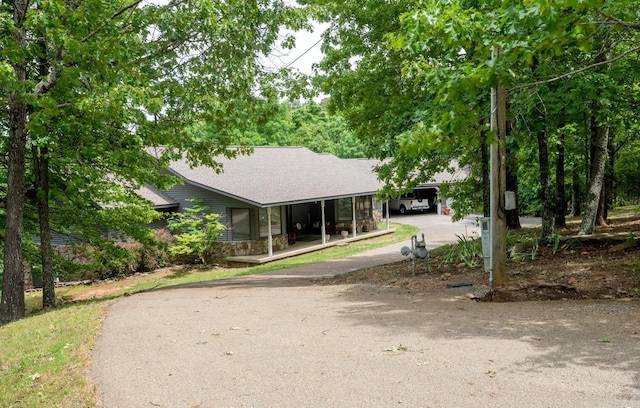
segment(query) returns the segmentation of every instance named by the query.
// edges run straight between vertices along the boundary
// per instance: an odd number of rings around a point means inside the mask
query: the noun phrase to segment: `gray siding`
[[[188,200],[196,198],[202,200],[202,204],[208,207],[212,213],[216,213],[220,215],[219,221],[227,227],[220,238],[221,241],[228,241],[232,240],[231,221],[231,217],[228,211],[231,208],[247,208],[251,210],[251,216],[252,222],[251,231],[252,237],[258,234],[257,219],[258,215],[257,208],[241,201],[237,200],[188,184],[177,185],[165,192],[180,204],[180,210],[191,207],[195,205]]]
[[[80,235],[76,234],[67,235],[55,232],[51,232],[51,245],[68,245],[79,244],[83,243],[82,237]],[[32,239],[36,244],[40,244],[40,235],[32,235]]]
[[[148,228],[154,229],[156,230],[167,229],[167,223],[166,219],[158,219],[147,225]],[[167,215],[169,214],[168,212]]]

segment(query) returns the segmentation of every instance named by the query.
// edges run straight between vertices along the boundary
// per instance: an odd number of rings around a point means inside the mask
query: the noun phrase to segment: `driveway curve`
[[[315,286],[311,279],[402,259],[398,245],[342,259],[279,272],[163,289],[123,298],[110,306],[93,354],[92,374],[103,407],[424,407],[640,407],[640,306],[638,302],[586,301],[528,302],[507,304],[475,303],[464,296],[464,288],[425,292],[395,290],[364,286]],[[457,239],[455,234],[470,233],[471,221],[452,224],[449,217],[426,215],[425,237],[431,247]]]

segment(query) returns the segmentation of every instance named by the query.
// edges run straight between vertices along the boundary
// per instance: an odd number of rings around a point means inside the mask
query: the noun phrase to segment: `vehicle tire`
[[[403,205],[401,205],[399,209],[401,215],[402,213],[403,215],[407,213],[407,210],[405,206]]]

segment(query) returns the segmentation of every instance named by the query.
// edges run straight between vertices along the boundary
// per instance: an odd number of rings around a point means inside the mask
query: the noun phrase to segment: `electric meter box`
[[[504,209],[507,210],[514,210],[517,208],[516,203],[516,195],[514,191],[505,191],[504,196],[505,194],[505,200]]]
[[[484,262],[484,268],[485,272],[489,272],[491,268],[491,217],[484,217],[480,219],[481,235],[482,250]]]

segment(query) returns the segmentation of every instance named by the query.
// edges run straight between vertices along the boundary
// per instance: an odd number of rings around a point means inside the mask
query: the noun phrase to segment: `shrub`
[[[168,251],[169,246],[173,238],[171,234],[165,229],[154,231],[153,242],[143,246],[140,251],[139,270],[147,271],[148,270],[152,270],[163,267],[170,264],[170,255]]]
[[[169,247],[169,253],[177,258],[184,261],[195,260],[207,264],[210,257],[207,253],[212,253],[217,239],[221,234],[225,227],[218,221],[219,215],[214,213],[207,213],[208,207],[200,204],[201,200],[192,199],[192,202],[197,203],[193,207],[185,208],[184,213],[178,213],[168,220],[168,229],[175,233],[173,242]]]
[[[143,243],[130,239],[120,242],[104,241],[96,245],[82,245],[64,246],[58,249],[57,261],[58,265],[58,276],[64,280],[82,279],[97,280],[130,275],[139,272],[152,270],[168,265],[170,260],[167,248],[172,237],[166,230],[154,231],[154,236],[149,242]]]

